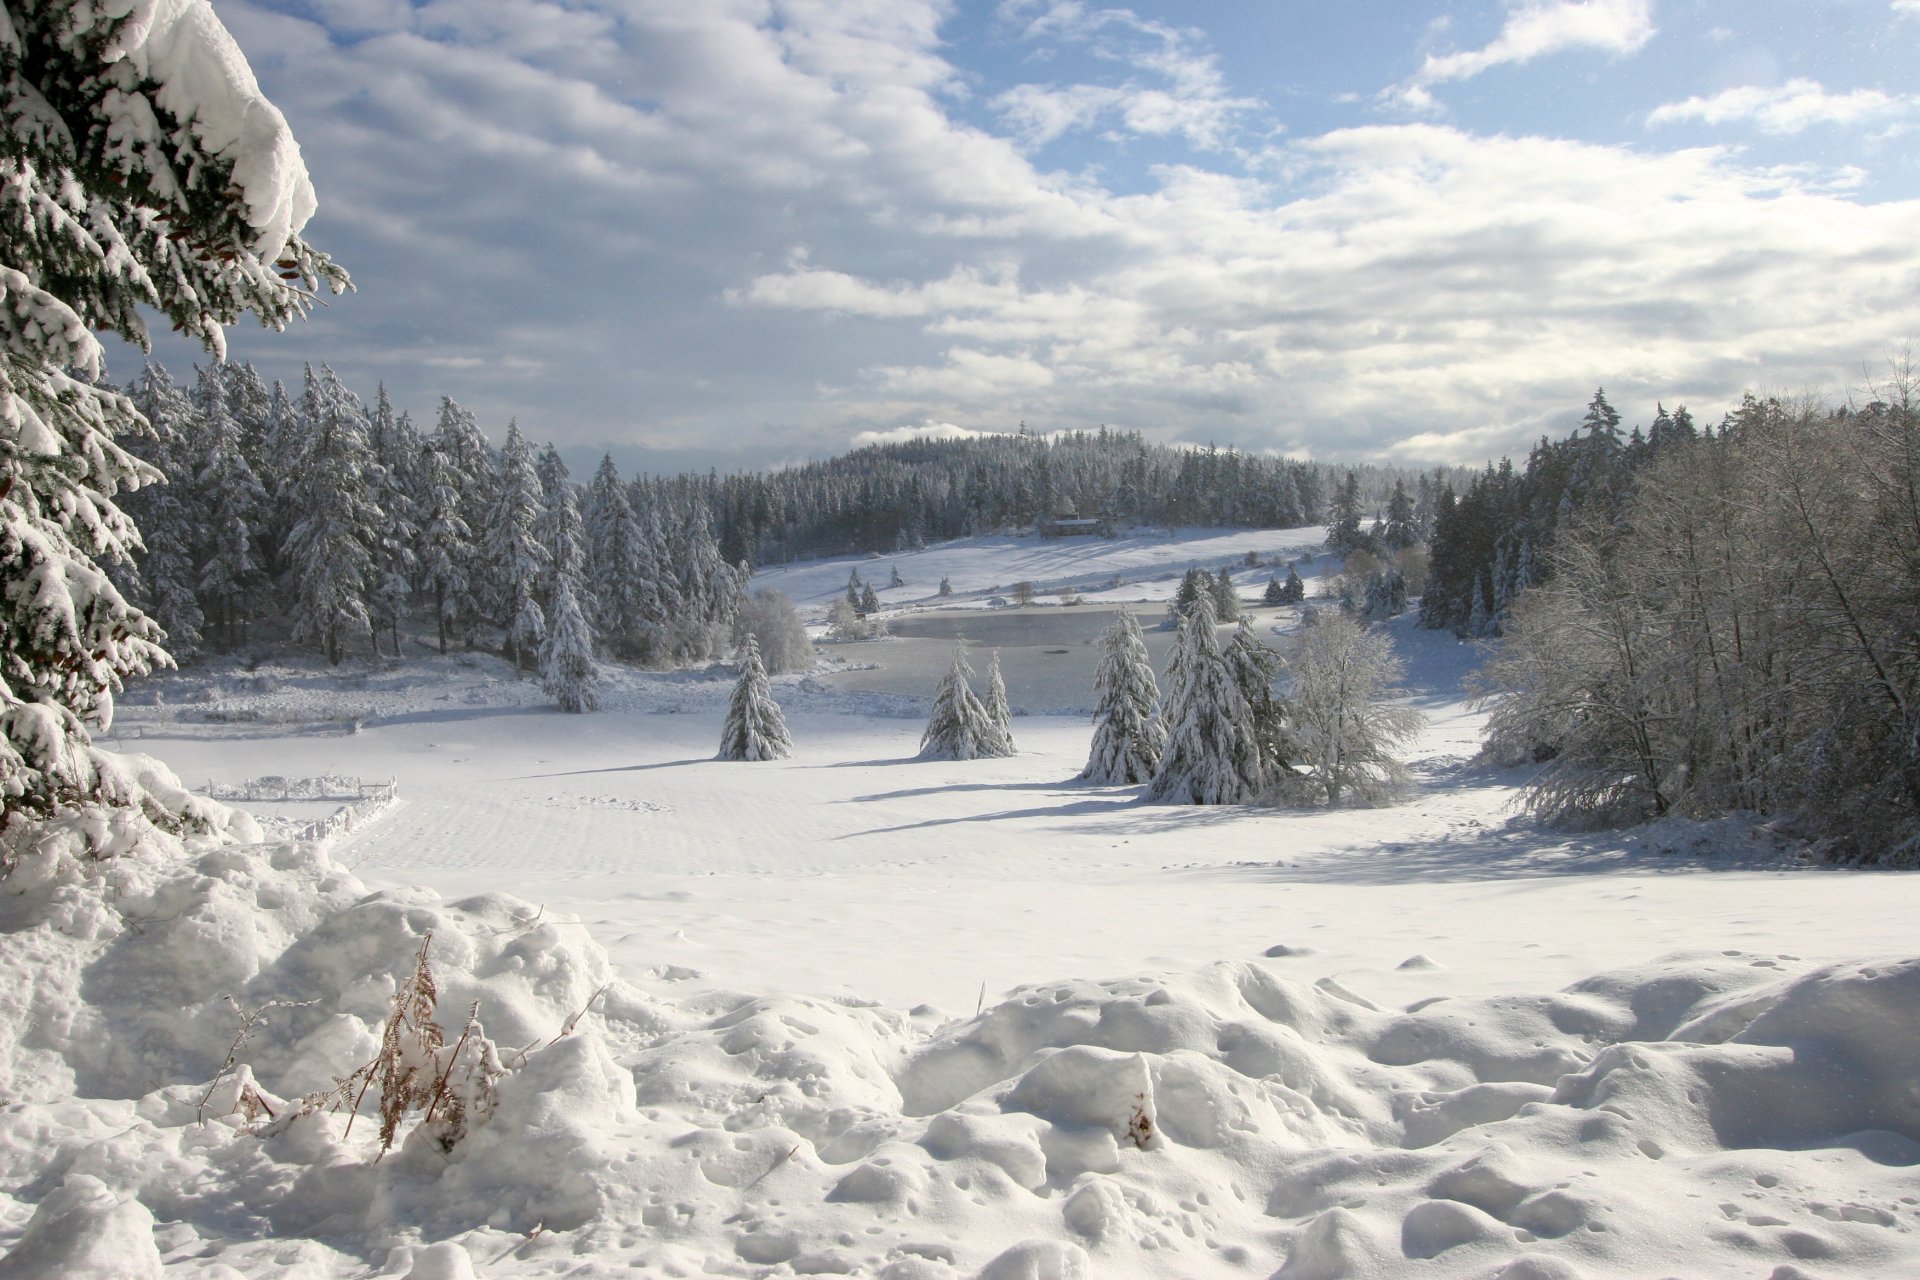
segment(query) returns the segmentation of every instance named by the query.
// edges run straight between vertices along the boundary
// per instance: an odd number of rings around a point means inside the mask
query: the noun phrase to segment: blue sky
[[[1229,0],[1108,7],[1071,0],[432,0],[218,0],[217,7],[301,141],[322,202],[308,236],[351,269],[360,289],[282,336],[236,330],[232,353],[291,381],[303,360],[326,361],[368,394],[378,381],[429,425],[440,394],[468,403],[497,438],[510,418],[584,463],[609,448],[628,470],[770,465],[918,432],[1118,425],[1156,437],[1339,459],[1476,461],[1570,428],[1598,384],[1632,422],[1650,419],[1656,399],[1715,417],[1746,388],[1848,394],[1920,329],[1920,0],[1474,0],[1428,5],[1371,0]],[[166,340],[156,354],[181,367],[196,354]]]

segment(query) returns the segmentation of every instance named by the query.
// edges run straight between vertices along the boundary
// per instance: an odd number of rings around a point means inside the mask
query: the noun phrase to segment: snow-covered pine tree
[[[308,445],[292,472],[291,508],[296,521],[287,541],[295,639],[318,641],[332,665],[341,662],[347,637],[361,633],[372,639],[373,552],[383,519],[373,500],[369,476],[375,466],[365,432],[365,414],[358,400],[326,365],[317,374],[309,365],[300,406]]]
[[[540,481],[544,500],[551,511],[556,491],[563,486],[571,486],[569,470],[552,442],[548,442],[543,447],[536,458],[535,469]]]
[[[1224,567],[1211,577],[1209,585],[1213,598],[1217,620],[1222,623],[1237,622],[1241,616],[1241,608],[1230,570]]]
[[[1268,583],[1263,593],[1263,603],[1269,606],[1277,606],[1287,602],[1286,589],[1277,575],[1271,575]]]
[[[230,651],[243,639],[246,625],[259,605],[267,580],[256,544],[256,531],[267,503],[267,494],[245,455],[242,425],[228,408],[228,388],[232,383],[221,365],[202,369],[194,391],[201,423],[197,481],[204,505],[208,536],[197,586],[221,629],[223,647]]]
[[[1279,654],[1260,643],[1248,622],[1243,617],[1223,650],[1223,656],[1244,701],[1250,709],[1256,738],[1262,754],[1263,771],[1269,786],[1289,773],[1296,752],[1287,730],[1285,705],[1273,693],[1273,683],[1286,665]]]
[[[544,525],[552,571],[547,583],[546,631],[538,653],[542,686],[567,712],[584,712],[597,708],[599,675],[594,659],[594,636],[580,603],[585,558],[581,521],[576,508],[573,486],[563,482],[552,492]]]
[[[963,649],[956,648],[952,665],[938,688],[919,752],[920,759],[964,760],[1009,754],[1011,750],[1000,750],[1001,741],[983,705],[972,691],[969,683],[972,673]]]
[[[1303,580],[1299,576],[1295,567],[1290,563],[1284,589],[1286,603],[1297,603],[1305,599],[1305,589]]]
[[[987,692],[982,704],[996,736],[995,749],[985,754],[1010,756],[1016,753],[1012,730],[1012,716],[1000,663],[998,650],[994,650],[990,656],[987,673]]]
[[[950,597],[953,593],[953,589],[949,577],[943,576],[940,581],[937,594],[941,597]]]
[[[1248,803],[1258,797],[1268,784],[1267,758],[1253,710],[1218,642],[1211,593],[1202,591],[1183,623],[1167,675],[1165,710],[1168,742],[1146,791],[1147,799],[1171,803],[1204,804]]]
[[[283,382],[276,378],[268,397],[268,408],[259,455],[252,459],[256,473],[270,496],[276,499],[268,504],[258,540],[269,576],[279,581],[288,571],[287,544],[296,517],[285,497],[296,485],[292,468],[306,448],[299,411]]]
[[[517,671],[521,668],[525,657],[537,654],[547,626],[537,598],[539,587],[547,575],[550,559],[536,532],[541,512],[541,488],[527,441],[513,422],[501,450],[496,501],[488,526],[485,547],[495,589],[493,611],[505,633],[506,648]]]
[[[373,463],[369,470],[369,494],[382,517],[369,550],[372,556],[370,601],[373,609],[376,651],[380,629],[388,631],[396,658],[401,652],[401,627],[414,582],[419,573],[419,504],[421,485],[418,475],[418,439],[405,414],[395,415],[383,382],[379,387],[375,411],[370,419],[369,442]]]
[[[664,664],[674,660],[675,621],[683,615],[683,601],[677,576],[673,573],[669,541],[662,527],[659,509],[650,503],[646,507],[634,506],[640,534],[632,580],[635,596],[634,622],[627,634],[627,642],[641,663]],[[629,500],[635,492],[629,489]]]
[[[271,393],[251,363],[224,361],[215,366],[222,375],[227,406],[239,427],[242,452],[263,487],[266,482],[262,471],[261,456],[264,451],[272,404]]]
[[[1363,547],[1367,541],[1360,528],[1361,513],[1357,474],[1349,470],[1335,493],[1331,507],[1326,547],[1337,553],[1344,553]]]
[[[730,698],[717,759],[728,761],[761,761],[788,757],[791,753],[791,740],[781,712],[773,697],[756,641],[750,633],[744,640],[740,676]]]
[[[424,587],[433,602],[440,652],[446,653],[450,634],[463,627],[473,608],[468,568],[473,559],[472,536],[460,514],[459,475],[450,457],[435,444],[427,444],[420,453],[421,521],[418,542],[419,570]]]
[[[137,577],[122,579],[148,615],[164,629],[169,652],[177,659],[193,658],[201,649],[205,620],[198,594],[200,553],[210,534],[204,522],[193,456],[199,447],[201,427],[197,408],[164,368],[150,362],[128,393],[151,429],[144,437],[130,440],[130,450],[154,467],[166,481],[129,495],[127,510],[142,530],[143,550],[137,561]]]
[[[1143,635],[1133,614],[1124,608],[1103,638],[1103,653],[1095,675],[1096,723],[1090,755],[1081,777],[1099,784],[1126,785],[1150,781],[1165,746],[1166,734],[1157,709],[1159,694]]]
[[[1403,481],[1396,478],[1392,494],[1389,499],[1381,537],[1382,546],[1389,552],[1396,552],[1413,545],[1419,541],[1413,498],[1407,492]]]
[[[7,5],[0,43],[0,451],[0,826],[18,812],[49,812],[57,803],[104,799],[84,723],[105,724],[120,681],[164,661],[158,628],[131,606],[98,566],[124,560],[140,540],[115,498],[158,478],[114,441],[141,424],[131,400],[102,384],[104,355],[96,330],[146,346],[145,306],[223,355],[223,327],[249,311],[276,329],[304,313],[320,283],[345,289],[347,276],[298,238],[314,204],[312,188],[285,119],[260,93],[243,56],[210,8],[164,26],[166,47],[155,50],[156,6],[49,4]]]
[[[858,611],[861,615],[870,617],[878,612],[880,607],[877,594],[871,584],[863,584],[860,595]]]

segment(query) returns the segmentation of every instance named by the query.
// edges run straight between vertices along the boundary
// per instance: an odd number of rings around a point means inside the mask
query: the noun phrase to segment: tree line
[[[1618,416],[1597,393],[1580,432],[1534,450],[1524,470],[1494,466],[1438,515],[1423,621],[1501,639],[1484,675],[1490,700],[1489,750],[1501,760],[1542,765],[1526,795],[1533,811],[1552,820],[1609,823],[1744,810],[1774,817],[1841,862],[1920,864],[1920,379],[1900,360],[1886,379],[1842,406],[1749,395],[1713,429],[1697,430],[1684,410],[1659,414],[1650,430],[1621,435]]]

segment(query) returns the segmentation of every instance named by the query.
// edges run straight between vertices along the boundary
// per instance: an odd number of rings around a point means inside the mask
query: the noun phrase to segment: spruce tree
[[[1413,499],[1407,492],[1403,481],[1396,479],[1388,504],[1380,541],[1387,552],[1396,552],[1413,545],[1420,540],[1417,532]]]
[[[545,632],[545,619],[537,598],[539,587],[547,574],[551,560],[537,534],[543,496],[529,446],[515,423],[511,424],[501,451],[496,498],[485,545],[495,587],[494,612],[502,627],[509,656],[518,671],[526,656],[537,653]]]
[[[1159,695],[1143,635],[1133,614],[1123,608],[1114,624],[1104,633],[1102,657],[1095,676],[1096,699],[1095,728],[1089,759],[1081,777],[1098,784],[1131,785],[1151,780],[1165,746],[1166,732],[1156,709]]]
[[[420,458],[421,496],[421,525],[419,533],[419,569],[426,591],[432,598],[440,653],[446,653],[450,634],[463,628],[472,611],[473,603],[468,569],[473,559],[472,534],[460,514],[459,474],[449,456],[435,444],[424,446]]]
[[[538,654],[542,688],[568,713],[590,712],[598,707],[599,672],[593,656],[593,634],[578,600],[578,576],[556,572],[550,584],[546,631]]]
[[[229,411],[227,390],[231,382],[218,365],[202,371],[195,392],[202,424],[198,485],[206,507],[208,538],[198,586],[222,628],[224,648],[231,650],[240,642],[245,626],[261,603],[257,597],[265,589],[266,577],[256,544],[256,532],[267,504],[266,492],[245,456],[243,430],[240,421]]]
[[[1011,743],[1004,745],[985,708],[972,691],[969,683],[972,673],[963,649],[956,648],[953,663],[938,689],[921,745],[920,758],[962,760],[1011,754]]]
[[[1209,586],[1213,599],[1217,620],[1222,623],[1237,622],[1241,616],[1241,608],[1230,570],[1223,568],[1211,577]]]
[[[740,677],[731,695],[717,759],[731,761],[758,761],[785,758],[791,754],[791,740],[781,712],[773,697],[756,641],[749,633],[744,642]]]
[[[1012,731],[1012,714],[1001,669],[998,649],[990,654],[987,676],[987,694],[982,702],[995,735],[994,750],[987,753],[993,755],[1016,755]]]
[[[159,479],[115,441],[142,425],[133,402],[103,384],[105,352],[94,334],[105,330],[145,348],[144,306],[223,355],[223,327],[249,311],[276,329],[304,314],[320,284],[344,289],[346,275],[298,238],[313,205],[313,191],[284,118],[260,93],[244,59],[210,9],[168,27],[169,57],[154,56],[150,9],[123,5],[9,4],[0,41],[0,287],[0,653],[0,830],[18,813],[46,813],[61,803],[106,799],[85,724],[106,725],[120,682],[166,661],[157,626],[132,607],[99,567],[126,560],[140,540],[116,497]]]
[[[179,660],[196,656],[201,649],[205,619],[198,592],[201,551],[209,536],[193,458],[200,446],[201,424],[197,408],[164,368],[150,362],[129,394],[151,430],[143,437],[129,442],[131,450],[153,466],[166,481],[130,495],[126,511],[138,522],[144,547],[137,561],[137,575],[122,578],[147,614],[164,629],[169,653]]]
[[[1263,603],[1269,606],[1277,606],[1287,602],[1286,588],[1279,579],[1277,575],[1271,575],[1268,583],[1263,593]]]
[[[1218,645],[1211,593],[1202,592],[1183,624],[1168,671],[1165,712],[1169,740],[1145,795],[1153,801],[1189,804],[1233,804],[1250,802],[1259,796],[1268,783],[1267,756],[1256,721],[1237,674]]]
[[[309,444],[293,471],[292,507],[296,522],[288,538],[289,575],[294,599],[294,638],[317,640],[332,665],[341,662],[348,637],[358,634],[372,637],[373,552],[382,518],[373,501],[369,478],[374,466],[365,431],[365,415],[356,397],[324,365],[317,375],[309,365],[300,409]]]
[[[1297,603],[1305,599],[1305,590],[1304,583],[1294,566],[1289,565],[1287,577],[1284,587],[1284,603]]]
[[[1360,528],[1361,513],[1357,474],[1349,470],[1336,492],[1332,505],[1326,546],[1337,553],[1344,553],[1363,547],[1367,541]]]

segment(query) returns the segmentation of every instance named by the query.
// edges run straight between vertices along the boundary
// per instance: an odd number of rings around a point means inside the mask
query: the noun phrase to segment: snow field
[[[712,761],[732,673],[613,674],[604,714],[565,717],[492,657],[427,655],[344,676],[301,661],[183,673],[129,695],[118,732],[195,780],[340,774],[399,779],[397,803],[329,844],[157,845],[106,864],[54,857],[0,900],[0,963],[35,977],[0,994],[0,1276],[478,1276],[1259,1277],[1873,1277],[1920,1273],[1920,1108],[1909,1082],[1920,1045],[1920,962],[1910,958],[1917,879],[1799,866],[1791,847],[1745,822],[1665,823],[1628,833],[1544,833],[1510,820],[1518,774],[1471,764],[1482,717],[1460,700],[1473,649],[1402,624],[1392,628],[1428,726],[1414,753],[1420,793],[1396,809],[1320,811],[1169,808],[1075,781],[1092,733],[1083,714],[1016,716],[1017,757],[963,762],[914,761],[928,696],[848,687],[857,672],[775,678],[795,755],[751,764]],[[292,1114],[374,1053],[394,994],[427,933],[449,1041],[472,1005],[509,1067],[491,1114],[449,1152],[419,1130],[377,1162],[376,1115]],[[1060,646],[1003,646],[1014,705],[1085,706],[1094,653],[1075,645],[1022,692],[1016,649]],[[986,544],[942,549],[956,584],[1004,578]],[[239,1024],[228,996],[265,1019],[223,1070]],[[808,567],[826,597],[845,588],[845,563]],[[276,1118],[236,1110],[250,1083]]]

